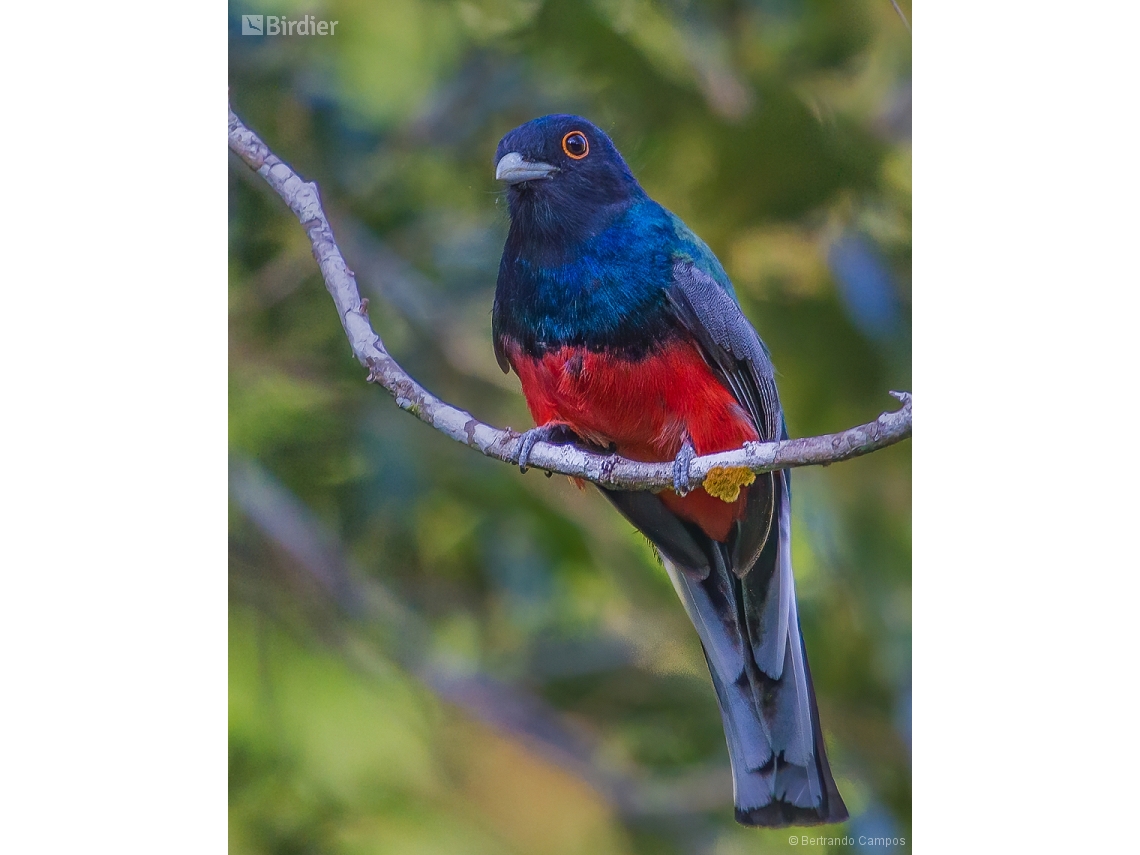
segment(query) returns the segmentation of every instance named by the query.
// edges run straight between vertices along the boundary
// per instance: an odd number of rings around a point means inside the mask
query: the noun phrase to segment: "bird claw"
[[[554,443],[571,441],[573,436],[562,424],[548,424],[531,429],[522,434],[518,458],[519,472],[526,473],[531,452],[535,444],[542,442]]]
[[[692,490],[692,484],[689,474],[690,465],[696,454],[690,438],[686,436],[673,462],[673,472],[674,492],[683,497]]]

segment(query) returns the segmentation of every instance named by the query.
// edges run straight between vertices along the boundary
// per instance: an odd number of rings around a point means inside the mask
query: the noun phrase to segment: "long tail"
[[[791,536],[790,479],[785,471],[775,477],[774,527],[754,566],[742,579],[732,572],[730,552],[725,545],[706,539],[704,544],[711,560],[708,567],[690,569],[663,554],[664,564],[702,642],[722,714],[732,769],[737,820],[742,824],[771,827],[841,822],[850,816],[835,784],[825,753],[817,705],[798,620],[790,553]]]

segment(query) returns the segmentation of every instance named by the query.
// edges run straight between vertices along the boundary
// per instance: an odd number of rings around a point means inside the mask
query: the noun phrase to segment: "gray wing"
[[[675,315],[701,346],[706,356],[737,399],[747,409],[763,441],[778,440],[782,427],[782,414],[774,377],[774,369],[767,349],[731,294],[713,278],[686,260],[678,260],[673,266],[673,283],[666,293]]]
[[[712,277],[686,260],[678,260],[673,266],[673,280],[666,294],[674,315],[699,346],[703,355],[718,376],[749,415],[761,439],[767,441],[778,439],[783,429],[783,417],[775,382],[774,371],[767,349],[731,294]],[[760,474],[749,490],[745,517],[736,523],[730,541],[732,571],[741,579],[752,570],[770,533],[774,521],[776,484],[773,474]]]

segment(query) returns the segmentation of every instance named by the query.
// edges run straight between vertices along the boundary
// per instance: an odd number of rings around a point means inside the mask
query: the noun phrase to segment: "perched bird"
[[[656,492],[602,491],[608,500],[654,544],[702,643],[720,706],[732,770],[737,821],[743,824],[771,827],[839,822],[849,817],[826,758],[816,701],[798,619],[791,561],[790,472],[754,475],[746,470],[721,470],[716,483],[689,490],[688,467],[693,456],[738,448],[745,442],[788,437],[768,351],[741,310],[728,277],[712,252],[680,219],[648,197],[607,135],[583,118],[555,114],[528,122],[504,136],[495,155],[496,178],[507,184],[510,224],[499,271],[493,311],[494,348],[503,371],[514,369],[537,427],[524,434],[519,464],[524,469],[535,442],[578,442],[642,461],[674,461],[675,489]]]

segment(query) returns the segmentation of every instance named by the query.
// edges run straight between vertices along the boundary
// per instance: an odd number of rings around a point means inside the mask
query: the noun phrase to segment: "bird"
[[[598,488],[620,514],[652,543],[700,638],[721,713],[732,774],[736,821],[746,826],[777,827],[841,822],[849,817],[827,760],[819,714],[798,616],[791,559],[791,483],[787,469],[757,475],[746,469],[720,470],[695,486],[687,475],[694,456],[740,448],[746,442],[788,438],[770,353],[741,309],[728,275],[712,251],[676,216],[648,196],[607,134],[580,115],[554,114],[524,123],[501,138],[494,157],[495,177],[506,185],[509,226],[499,269],[492,313],[493,350],[503,372],[515,371],[535,426],[521,435],[518,465],[525,471],[536,442],[573,443],[640,461],[673,462],[673,488],[652,492]]]

